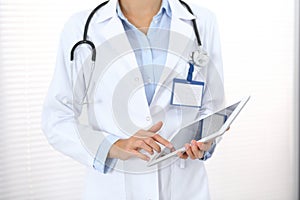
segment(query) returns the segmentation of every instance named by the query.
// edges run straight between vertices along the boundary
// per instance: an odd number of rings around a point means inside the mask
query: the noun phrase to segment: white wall
[[[209,174],[211,192],[213,199],[244,199],[262,199],[266,200],[273,199],[296,199],[295,175],[296,165],[295,142],[297,138],[295,134],[294,118],[296,109],[295,100],[295,56],[294,52],[295,44],[295,0],[259,0],[245,1],[231,0],[223,1],[219,0],[209,1],[202,1],[197,1],[197,3],[213,10],[217,16],[220,28],[224,61],[225,83],[226,93],[228,101],[247,94],[252,94],[250,102],[218,146],[217,150],[213,158],[207,162],[207,170]]]

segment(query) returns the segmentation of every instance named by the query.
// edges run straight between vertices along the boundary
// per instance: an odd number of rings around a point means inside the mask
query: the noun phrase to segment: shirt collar
[[[161,14],[164,9],[169,17],[174,17],[182,19],[189,20],[195,19],[195,16],[188,12],[188,10],[178,1],[180,0],[162,0],[162,5],[157,15]],[[121,17],[120,13],[118,13],[119,5],[118,0],[109,0],[109,2],[104,6],[98,10],[95,15],[95,22],[98,23],[102,22],[111,18],[118,15]]]
[[[162,4],[160,9],[157,15],[156,16],[162,15],[163,12],[167,12],[166,13],[171,19],[172,15],[172,12],[170,7],[169,2],[168,0],[162,0]]]

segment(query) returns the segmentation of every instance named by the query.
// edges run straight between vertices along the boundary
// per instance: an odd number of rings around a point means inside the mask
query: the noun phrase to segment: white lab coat
[[[145,166],[145,162],[138,159],[131,159],[127,161],[118,161],[114,168],[106,174],[96,171],[93,167],[95,155],[99,145],[111,134],[121,138],[129,137],[126,133],[133,134],[138,128],[146,128],[161,120],[165,123],[160,133],[164,138],[170,138],[170,134],[182,124],[195,118],[199,113],[195,109],[170,106],[170,92],[167,88],[171,86],[174,75],[186,78],[188,67],[176,56],[169,52],[167,56],[166,65],[170,71],[165,69],[159,83],[163,86],[158,86],[150,106],[147,103],[144,88],[140,88],[124,106],[128,108],[128,116],[136,127],[121,127],[120,123],[116,122],[116,115],[120,114],[113,109],[114,93],[117,89],[119,83],[123,77],[135,71],[132,76],[132,81],[142,81],[142,77],[135,69],[139,69],[136,62],[134,53],[130,52],[122,56],[110,64],[100,81],[96,83],[94,98],[99,102],[88,108],[89,125],[80,124],[79,116],[81,112],[81,106],[72,106],[71,71],[70,52],[73,45],[82,38],[84,25],[89,12],[83,12],[75,15],[68,21],[62,33],[55,72],[45,101],[42,118],[42,128],[52,146],[56,149],[80,162],[88,167],[84,197],[88,200],[116,199],[117,200],[126,199],[130,200],[155,199],[179,200],[186,199],[204,200],[209,199],[207,176],[203,161],[197,160],[186,160],[184,166],[177,160],[162,169],[155,167],[149,169]],[[208,66],[202,69],[202,73],[194,73],[194,80],[204,81],[206,86],[203,98],[203,106],[200,113],[205,113],[219,108],[224,100],[222,63],[218,31],[214,15],[210,11],[195,6],[191,6],[194,13],[197,18],[197,23],[203,46],[210,57],[210,62]],[[94,42],[96,46],[100,46],[107,40],[124,33],[122,24],[115,12],[117,0],[112,0],[97,13],[91,22],[88,35],[90,40]],[[176,0],[169,0],[172,12],[171,31],[181,34],[187,38],[195,39],[190,19],[194,17]],[[170,34],[170,49],[180,49],[193,48],[190,44],[178,41],[178,37],[174,37]],[[86,145],[84,140],[90,137],[94,139]],[[130,46],[125,38],[120,44]],[[97,60],[102,60],[101,55],[97,54]],[[87,49],[81,49],[77,51],[88,52]],[[82,57],[87,57],[86,53],[82,53]],[[182,46],[176,47],[178,43]],[[117,101],[122,103],[122,99]]]

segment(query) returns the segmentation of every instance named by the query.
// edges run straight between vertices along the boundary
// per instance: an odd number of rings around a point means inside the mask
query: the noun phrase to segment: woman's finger
[[[202,157],[202,153],[200,149],[199,149],[196,141],[192,141],[191,148],[192,151],[196,158],[198,158],[198,159]]]
[[[148,161],[151,159],[147,156],[138,151],[134,150],[132,152],[133,156],[134,156],[143,160]]]
[[[154,139],[150,138],[148,138],[144,140],[144,142],[157,152],[159,152],[157,153],[161,152],[161,150],[160,146],[156,143]]]
[[[188,157],[188,155],[184,152],[185,153],[181,152],[179,152],[178,151],[177,156],[182,159],[187,159]]]
[[[186,153],[190,158],[194,160],[195,158],[196,160],[196,158],[191,149],[190,144],[185,144]]]
[[[155,134],[152,138],[156,141],[170,149],[174,148],[172,144],[167,140],[159,135],[160,134]]]
[[[212,142],[208,143],[197,142],[197,144],[198,148],[202,151],[208,151],[211,147],[211,143]]]
[[[134,149],[138,149],[137,148],[145,150],[147,152],[152,155],[154,153],[152,148],[142,140],[138,140],[135,142],[135,146],[136,148]]]

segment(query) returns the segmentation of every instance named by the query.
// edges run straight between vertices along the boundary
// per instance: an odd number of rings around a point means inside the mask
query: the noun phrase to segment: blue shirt
[[[150,105],[155,92],[156,87],[164,68],[167,56],[167,51],[169,44],[169,37],[172,14],[168,0],[162,0],[162,4],[160,10],[153,18],[148,29],[147,34],[144,33],[138,29],[131,23],[127,19],[122,13],[119,3],[116,11],[122,23],[128,39],[132,48],[134,51],[137,63],[140,69],[144,83],[145,92],[147,99],[148,105]],[[106,158],[112,144],[120,138],[110,135],[106,139],[99,147],[94,163],[94,168],[105,173],[112,167],[113,167],[117,159]],[[210,150],[205,153],[203,160],[210,158],[215,148],[215,143]]]
[[[126,32],[128,39],[135,54],[136,60],[141,72],[144,82],[144,86],[147,99],[149,106],[151,102],[156,88],[156,87],[165,65],[167,55],[167,51],[169,44],[169,32],[171,21],[171,10],[169,4],[167,0],[162,0],[162,4],[159,11],[153,18],[146,34],[138,29],[126,19],[121,10],[119,4],[117,7],[117,13],[122,22],[124,29]]]

